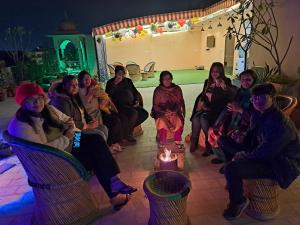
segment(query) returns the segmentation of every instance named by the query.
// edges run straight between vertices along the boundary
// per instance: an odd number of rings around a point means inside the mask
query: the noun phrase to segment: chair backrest
[[[296,97],[284,95],[277,95],[276,98],[276,102],[278,106],[286,116],[290,116],[295,109],[298,103],[298,101]]]
[[[137,64],[128,64],[130,65],[126,65],[126,69],[127,69],[129,75],[135,75],[140,74],[140,66]]]
[[[127,60],[126,65],[133,64],[138,64],[136,62],[132,61],[128,61]]]
[[[118,65],[122,66],[124,65],[120,62],[114,62],[113,64],[114,66]]]
[[[115,74],[115,69],[113,65],[109,64],[107,64],[108,66],[109,71],[110,75],[110,76],[114,76]]]
[[[87,180],[89,179],[89,174],[78,160],[69,153],[41,144],[35,143],[11,136],[8,132],[4,130],[3,137],[8,143],[12,148],[14,153],[16,154],[25,170],[28,177],[29,182],[32,183],[44,185],[57,185],[68,184],[82,179]]]
[[[144,72],[154,72],[154,70],[155,62],[153,61],[151,62],[149,62],[149,63],[145,65],[144,70]]]

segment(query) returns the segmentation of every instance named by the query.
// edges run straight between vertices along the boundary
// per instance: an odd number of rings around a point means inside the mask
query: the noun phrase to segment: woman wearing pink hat
[[[126,184],[120,180],[117,176],[120,172],[118,165],[112,156],[108,147],[102,136],[96,133],[85,133],[76,130],[73,119],[64,114],[53,106],[46,104],[45,100],[46,96],[41,87],[36,84],[30,83],[19,86],[16,91],[16,102],[21,106],[17,111],[14,117],[10,122],[8,128],[8,132],[12,135],[29,141],[54,147],[63,151],[68,151],[73,155],[85,166],[87,170],[93,170],[108,196],[115,210],[118,210],[128,202],[128,195],[136,191],[137,189]],[[81,137],[80,142],[76,144],[73,138],[75,133]]]

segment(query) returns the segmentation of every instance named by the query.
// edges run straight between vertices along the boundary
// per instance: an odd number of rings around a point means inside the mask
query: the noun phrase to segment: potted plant
[[[270,57],[276,66],[273,68],[268,67],[264,78],[268,81],[272,81],[287,80],[282,73],[282,66],[291,46],[293,39],[292,35],[287,42],[287,46],[281,55],[278,48],[279,29],[276,16],[274,12],[274,8],[276,5],[274,0],[262,0],[258,1],[252,0],[236,0],[240,3],[237,9],[233,9],[233,14],[227,17],[231,24],[226,31],[230,38],[235,36],[236,42],[235,49],[242,49],[245,53],[245,69],[247,69],[248,63],[247,64],[248,52],[253,43],[260,46],[267,52],[268,52]]]

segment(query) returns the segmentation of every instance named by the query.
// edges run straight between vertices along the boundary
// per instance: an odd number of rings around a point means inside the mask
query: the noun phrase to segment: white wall
[[[300,24],[299,26],[300,18],[300,0],[280,0],[278,5],[275,9],[275,13],[277,20],[279,28],[279,36],[278,45],[281,56],[286,47],[290,36],[293,35],[294,37],[290,50],[284,62],[282,69],[283,69],[283,73],[289,76],[298,76],[298,72],[297,70],[300,66]],[[261,47],[254,44],[250,50],[250,56],[249,65],[252,66],[254,61],[256,66],[263,66],[267,63],[273,66],[275,65],[271,59],[269,54]]]

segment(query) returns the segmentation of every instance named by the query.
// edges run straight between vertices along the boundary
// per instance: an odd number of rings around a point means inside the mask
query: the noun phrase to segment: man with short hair
[[[247,137],[251,139],[252,144],[246,146],[237,144],[235,150],[236,150],[232,162],[228,163],[225,168],[225,174],[230,202],[224,211],[223,215],[226,219],[231,220],[238,218],[247,207],[249,203],[249,199],[244,196],[243,189],[243,179],[271,179],[275,180],[279,183],[280,187],[286,189],[296,178],[300,172],[300,142],[297,131],[293,124],[280,110],[275,103],[275,96],[276,92],[273,84],[262,84],[257,86],[253,89],[251,101],[255,110],[252,112],[250,126]],[[226,146],[221,146],[226,155]]]

